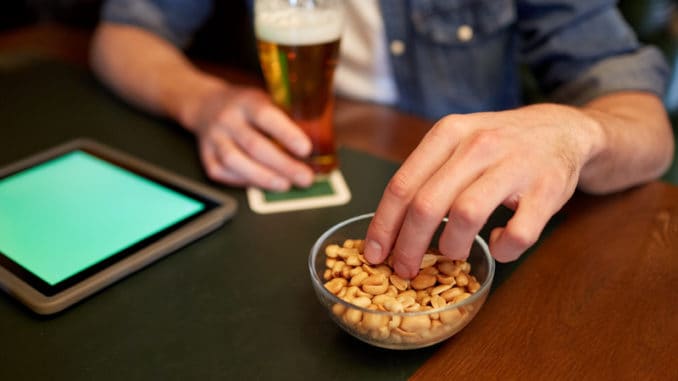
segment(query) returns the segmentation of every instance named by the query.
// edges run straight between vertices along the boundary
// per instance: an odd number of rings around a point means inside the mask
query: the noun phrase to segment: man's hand
[[[311,144],[304,132],[289,119],[283,112],[273,105],[265,93],[257,89],[229,85],[211,93],[202,102],[197,114],[198,122],[194,131],[198,139],[201,159],[208,175],[213,180],[236,186],[254,185],[262,188],[280,191],[289,189],[291,185],[306,187],[313,182],[313,171],[296,158],[306,157],[311,152]]]
[[[365,256],[372,263],[381,262],[392,252],[394,269],[401,277],[410,278],[417,274],[422,257],[431,242],[432,236],[446,214],[449,219],[437,246],[443,254],[455,259],[462,259],[467,257],[474,238],[495,208],[502,204],[514,210],[514,215],[505,227],[492,230],[489,244],[492,255],[500,262],[515,260],[536,241],[546,223],[572,195],[577,185],[582,166],[595,155],[604,138],[597,122],[578,109],[559,105],[543,104],[502,112],[453,115],[440,119],[389,182],[366,236]]]

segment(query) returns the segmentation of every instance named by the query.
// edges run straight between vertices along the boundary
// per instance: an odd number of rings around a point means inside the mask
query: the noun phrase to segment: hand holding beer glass
[[[341,0],[255,0],[255,28],[260,62],[269,92],[274,102],[288,114],[303,130],[312,142],[313,150],[307,162],[316,173],[327,173],[336,167],[338,163],[336,153],[333,123],[334,96],[333,91],[333,77],[338,58],[340,38],[344,22],[344,15]]]

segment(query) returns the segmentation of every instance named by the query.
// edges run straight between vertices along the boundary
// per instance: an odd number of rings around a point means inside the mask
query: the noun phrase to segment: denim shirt
[[[437,119],[447,114],[505,110],[521,106],[524,98],[520,73],[524,67],[529,68],[546,100],[575,105],[581,105],[603,94],[623,90],[647,91],[663,97],[669,73],[668,67],[661,53],[655,47],[641,46],[612,0],[380,0],[380,4],[394,78],[399,91],[398,108],[431,119]],[[208,16],[212,6],[212,0],[108,0],[103,9],[102,18],[107,21],[138,26],[158,34],[178,46],[185,47],[195,31]]]

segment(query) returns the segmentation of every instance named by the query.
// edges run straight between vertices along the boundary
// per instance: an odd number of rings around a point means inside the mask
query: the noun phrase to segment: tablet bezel
[[[190,180],[125,153],[89,139],[78,139],[39,153],[0,169],[0,180],[58,157],[79,150],[122,168],[205,204],[205,209],[175,223],[159,232],[147,237],[64,280],[54,285],[50,285],[0,252],[0,287],[39,314],[51,314],[59,311],[126,276],[215,229],[234,215],[237,209],[237,203],[233,198],[207,186]]]

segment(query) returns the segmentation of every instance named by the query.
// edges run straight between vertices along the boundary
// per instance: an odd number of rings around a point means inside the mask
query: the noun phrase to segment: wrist
[[[555,124],[568,129],[570,138],[576,148],[580,162],[580,169],[584,169],[588,163],[594,160],[605,150],[607,138],[604,129],[599,117],[596,113],[588,110],[567,105],[557,104],[541,104],[527,107],[536,108],[536,112],[542,115],[550,115]]]
[[[207,116],[213,102],[212,100],[221,96],[228,91],[231,86],[219,79],[211,76],[200,73],[196,73],[196,77],[188,83],[183,97],[170,100],[171,108],[170,115],[176,120],[185,128],[194,133],[198,131],[206,122]]]
[[[582,146],[585,148],[584,153],[583,168],[587,167],[587,164],[595,160],[605,149],[608,140],[603,124],[596,114],[583,109],[567,106],[563,107],[567,107],[579,116],[579,117],[576,121],[580,132],[579,135]]]

